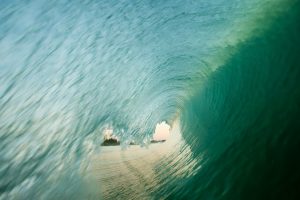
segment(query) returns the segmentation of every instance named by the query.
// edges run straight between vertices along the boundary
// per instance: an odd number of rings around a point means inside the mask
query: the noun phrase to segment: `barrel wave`
[[[242,1],[238,0],[194,1],[46,1],[4,1],[0,5],[0,199],[231,199],[299,199],[300,166],[299,162],[300,142],[300,56],[300,1],[293,0]],[[171,125],[171,136],[164,144],[151,144],[156,124],[163,121]],[[103,133],[109,129],[120,139],[122,147],[101,147]],[[132,141],[142,147],[129,146]]]

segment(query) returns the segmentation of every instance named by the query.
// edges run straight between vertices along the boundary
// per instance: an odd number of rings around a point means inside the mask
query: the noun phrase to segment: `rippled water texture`
[[[300,2],[296,0],[228,0],[146,1],[84,0],[80,1],[54,0],[0,0],[0,200],[13,199],[212,199],[244,200],[249,199],[299,199],[300,177],[299,155],[300,151]],[[171,137],[167,142],[159,144],[149,144],[154,132],[156,124],[163,121],[171,125]],[[121,147],[100,147],[105,130],[111,130],[121,141]],[[143,147],[127,146],[133,140]]]

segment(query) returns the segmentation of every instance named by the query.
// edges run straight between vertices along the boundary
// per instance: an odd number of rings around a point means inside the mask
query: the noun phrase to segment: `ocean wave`
[[[148,184],[146,193],[155,198],[200,199],[238,199],[277,198],[289,193],[291,198],[297,195],[293,186],[299,180],[296,161],[300,138],[295,133],[299,132],[298,121],[300,93],[298,88],[299,82],[298,56],[299,48],[299,4],[297,0],[258,1],[246,2],[235,0],[227,2],[220,0],[212,2],[203,0],[198,2],[166,1],[162,2],[90,1],[15,1],[0,2],[0,199],[98,199],[102,196],[93,185],[93,179],[87,175],[95,155],[101,154],[100,146],[104,130],[111,128],[124,146],[133,140],[142,146],[148,146],[158,122],[165,121],[173,127],[175,140],[166,144],[165,154],[150,162],[158,176]],[[124,165],[133,173],[137,168],[125,160]],[[141,173],[135,172],[135,177],[141,177]]]

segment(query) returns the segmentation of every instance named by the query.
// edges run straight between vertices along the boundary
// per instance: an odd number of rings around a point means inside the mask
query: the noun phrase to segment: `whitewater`
[[[80,1],[56,0],[1,0],[0,5],[0,200],[13,199],[202,199],[299,199],[300,167],[300,103],[300,2],[296,0],[272,0],[258,1],[226,0],[148,1],[84,0]],[[151,144],[156,125],[164,121],[171,126],[170,137],[165,143]],[[103,133],[109,129],[121,140],[121,147],[102,147]],[[129,146],[132,140],[140,146]]]

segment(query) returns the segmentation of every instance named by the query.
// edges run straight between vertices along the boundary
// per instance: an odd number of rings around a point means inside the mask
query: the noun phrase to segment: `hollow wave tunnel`
[[[87,0],[83,1],[5,0],[0,3],[0,199],[231,199],[299,199],[300,175],[299,169],[300,135],[300,57],[300,2],[296,0],[243,1],[239,0],[159,1],[105,1]],[[163,143],[151,143],[156,125],[161,122],[170,125],[170,137]],[[108,129],[121,141],[121,146],[102,146],[103,134]],[[129,145],[133,140],[137,145]]]

